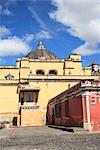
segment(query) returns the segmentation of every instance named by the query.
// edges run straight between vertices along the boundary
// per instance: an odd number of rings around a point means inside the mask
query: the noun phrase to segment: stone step
[[[83,129],[85,128],[79,127],[70,127],[60,126],[52,125],[48,125],[48,127],[58,129],[65,131],[72,132],[87,132],[88,130]]]

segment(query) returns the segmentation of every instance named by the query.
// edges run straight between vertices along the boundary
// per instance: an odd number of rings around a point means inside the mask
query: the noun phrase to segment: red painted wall
[[[70,109],[69,114],[69,125],[72,126],[77,126],[82,127],[83,125],[83,118],[82,103],[82,99],[81,95],[79,96],[76,97],[76,96],[72,98],[69,102],[70,102],[69,105],[69,111]]]
[[[64,110],[68,107],[65,105],[67,105],[65,101],[64,100],[61,104],[61,115],[60,118],[58,113],[58,117],[57,119],[55,114],[54,124],[56,125],[71,126],[77,126],[82,127],[83,125],[83,118],[82,103],[82,99],[81,95],[76,97],[75,95],[73,98],[69,99],[69,115],[70,116],[66,115],[66,110]],[[48,118],[48,123],[46,124],[52,124],[52,112],[49,108],[47,112]]]
[[[98,131],[99,130],[100,132],[100,95],[91,95],[89,100],[90,102],[90,115],[91,127],[92,131]]]

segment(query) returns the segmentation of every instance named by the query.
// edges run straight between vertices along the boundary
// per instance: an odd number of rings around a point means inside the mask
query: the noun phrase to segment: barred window
[[[49,73],[49,75],[57,75],[57,71],[55,70],[50,70]]]
[[[57,119],[58,117],[58,107],[56,103],[55,108],[55,115]]]
[[[60,102],[58,105],[58,107],[59,117],[63,116],[62,115],[61,104]]]
[[[68,117],[69,117],[69,101],[67,101],[69,100],[65,101],[65,116]]]
[[[37,70],[36,73],[38,75],[44,75],[46,73],[42,70]]]

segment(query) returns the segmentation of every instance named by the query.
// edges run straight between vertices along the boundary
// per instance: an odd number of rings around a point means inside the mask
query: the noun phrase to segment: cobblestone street
[[[73,133],[65,131],[62,131],[58,129],[54,129],[46,127],[29,127],[27,128],[19,128],[1,129],[0,132],[0,150],[99,150],[100,148],[100,133],[91,133],[85,132],[79,133],[81,132]]]

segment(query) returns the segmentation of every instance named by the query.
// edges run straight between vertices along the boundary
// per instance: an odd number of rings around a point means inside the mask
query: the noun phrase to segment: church
[[[31,52],[24,57],[16,59],[16,65],[14,66],[0,66],[0,122],[3,123],[7,124],[10,126],[30,126],[45,125],[46,121],[46,119],[47,105],[49,100],[83,80],[100,80],[100,65],[98,64],[94,61],[91,65],[87,67],[83,67],[81,56],[78,54],[71,54],[69,57],[62,60],[58,58],[55,54],[46,49],[43,43],[41,42],[37,45],[37,49]]]

